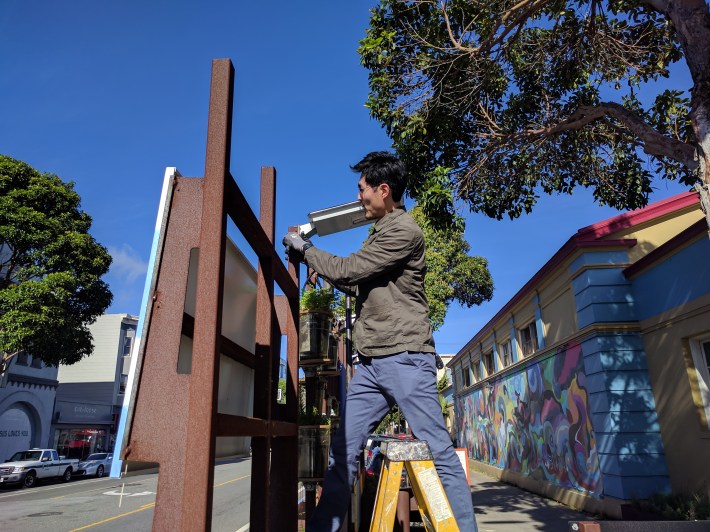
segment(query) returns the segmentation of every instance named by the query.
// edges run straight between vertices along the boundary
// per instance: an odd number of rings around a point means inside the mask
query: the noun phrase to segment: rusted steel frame
[[[297,496],[298,476],[298,437],[292,438],[276,438],[272,440],[272,500],[277,503],[283,500],[281,511],[273,511],[272,525],[274,530],[296,531],[298,520],[298,500]],[[298,335],[299,299],[298,291],[291,297],[281,296],[277,298],[277,311],[281,332],[286,332],[287,342],[287,362],[286,405],[278,405],[286,420],[295,422],[297,418],[298,405]],[[290,256],[288,266],[289,277],[297,288],[299,285],[300,263]],[[278,481],[273,480],[278,473]],[[289,228],[290,232],[296,228]]]
[[[293,254],[288,261],[288,270],[289,276],[296,287],[296,293],[285,297],[288,311],[284,312],[287,338],[287,387],[286,391],[287,395],[286,399],[287,415],[287,420],[296,420],[298,412],[298,403],[299,399],[298,390],[299,344],[298,332],[299,328],[299,293],[298,288],[300,285],[300,263]],[[297,231],[297,227],[292,226],[288,229],[290,232]]]
[[[262,230],[260,224],[242,193],[233,179],[228,179],[226,188],[227,202],[227,212],[241,233],[260,259],[271,258],[274,279],[287,297],[298,297],[298,286],[289,275],[274,247],[274,242],[269,240]]]
[[[271,466],[271,481],[272,501],[271,520],[272,530],[296,531],[298,520],[298,437],[272,439]],[[287,363],[286,404],[278,406],[287,421],[296,421],[298,409],[298,337],[297,326],[299,303],[298,292],[295,296],[287,298],[282,296],[277,299],[277,314],[281,314],[279,321],[281,332],[285,332],[287,337]],[[299,284],[300,264],[290,257],[288,267],[289,276],[297,288]]]
[[[297,435],[297,424],[280,421],[267,421],[262,419],[244,416],[240,416],[218,413],[216,419],[216,437],[236,437],[243,436],[262,437],[285,438],[295,438]]]
[[[255,356],[249,351],[222,334],[220,342],[221,344],[221,353],[235,361],[245,365],[253,369],[255,366]],[[194,332],[194,318],[188,314],[184,312],[182,326],[182,334],[192,339]]]
[[[187,470],[186,450],[186,435],[189,429],[187,420],[189,375],[176,373],[181,337],[180,329],[176,326],[182,319],[187,284],[190,250],[197,247],[201,222],[193,215],[200,210],[203,180],[176,178],[170,205],[170,218],[165,227],[164,248],[152,294],[150,322],[147,326],[149,334],[145,336],[143,363],[134,408],[134,413],[124,457],[128,460],[160,463],[160,470],[152,530],[171,532],[184,529],[181,500],[192,492],[191,484],[184,482],[184,475]]]
[[[222,320],[226,234],[225,187],[229,170],[231,138],[232,98],[234,70],[230,60],[213,60],[208,123],[205,174],[203,189],[202,214],[199,245],[200,252],[195,311],[195,322],[193,344],[192,371],[190,376],[187,445],[187,459],[184,465],[183,482],[192,488],[183,495],[181,508],[175,510],[182,512],[182,531],[210,530],[211,526],[213,492],[215,442],[213,426],[216,413],[219,376],[219,360]]]
[[[255,249],[259,258],[257,277],[256,322],[255,350],[256,362],[254,373],[254,416],[271,421],[272,411],[272,397],[274,389],[272,379],[272,368],[274,353],[272,349],[274,320],[274,305],[273,252],[265,253]],[[252,477],[250,507],[250,528],[257,530],[271,530],[270,517],[271,498],[270,475],[271,435],[267,434],[262,437],[252,439]],[[274,234],[275,172],[273,168],[261,168],[261,183],[259,231],[253,230],[252,236],[259,234],[264,235],[268,241],[268,249],[273,251]]]

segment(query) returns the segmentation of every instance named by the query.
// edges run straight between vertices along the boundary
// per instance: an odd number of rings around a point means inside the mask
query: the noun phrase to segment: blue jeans
[[[331,443],[329,467],[324,479],[322,496],[307,526],[308,532],[338,532],[347,511],[361,453],[368,437],[393,404],[398,404],[416,438],[427,441],[434,457],[435,465],[460,530],[464,532],[477,532],[470,489],[463,469],[454,449],[444,423],[436,386],[435,354],[405,352],[383,357],[360,357],[363,361],[358,367],[348,389],[344,420]]]

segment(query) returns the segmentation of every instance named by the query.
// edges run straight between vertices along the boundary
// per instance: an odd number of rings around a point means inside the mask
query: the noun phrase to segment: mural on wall
[[[536,360],[520,371],[503,377],[488,386],[456,399],[459,445],[466,447],[471,458],[565,488],[574,489],[599,497],[602,491],[601,478],[594,434],[588,412],[588,396],[585,386],[585,377],[581,345],[566,345],[552,356]]]

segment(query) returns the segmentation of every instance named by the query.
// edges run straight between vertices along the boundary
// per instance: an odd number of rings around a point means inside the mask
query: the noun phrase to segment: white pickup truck
[[[56,450],[50,449],[31,449],[24,451],[18,451],[5,463],[0,464],[0,483],[21,483],[24,488],[32,488],[39,479],[59,477],[65,482],[71,480],[72,474],[77,468],[79,460],[75,459],[65,459],[59,456]]]

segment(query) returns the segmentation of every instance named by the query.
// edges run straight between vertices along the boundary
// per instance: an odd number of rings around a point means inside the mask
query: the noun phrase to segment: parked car
[[[12,457],[0,466],[0,483],[21,483],[22,487],[29,488],[33,487],[39,479],[59,477],[65,482],[71,479],[73,471],[77,468],[78,460],[70,459],[58,455],[57,451],[52,449],[31,449],[16,452]]]
[[[85,459],[79,462],[75,475],[94,476],[101,479],[110,469],[112,460],[112,453],[92,453]]]

